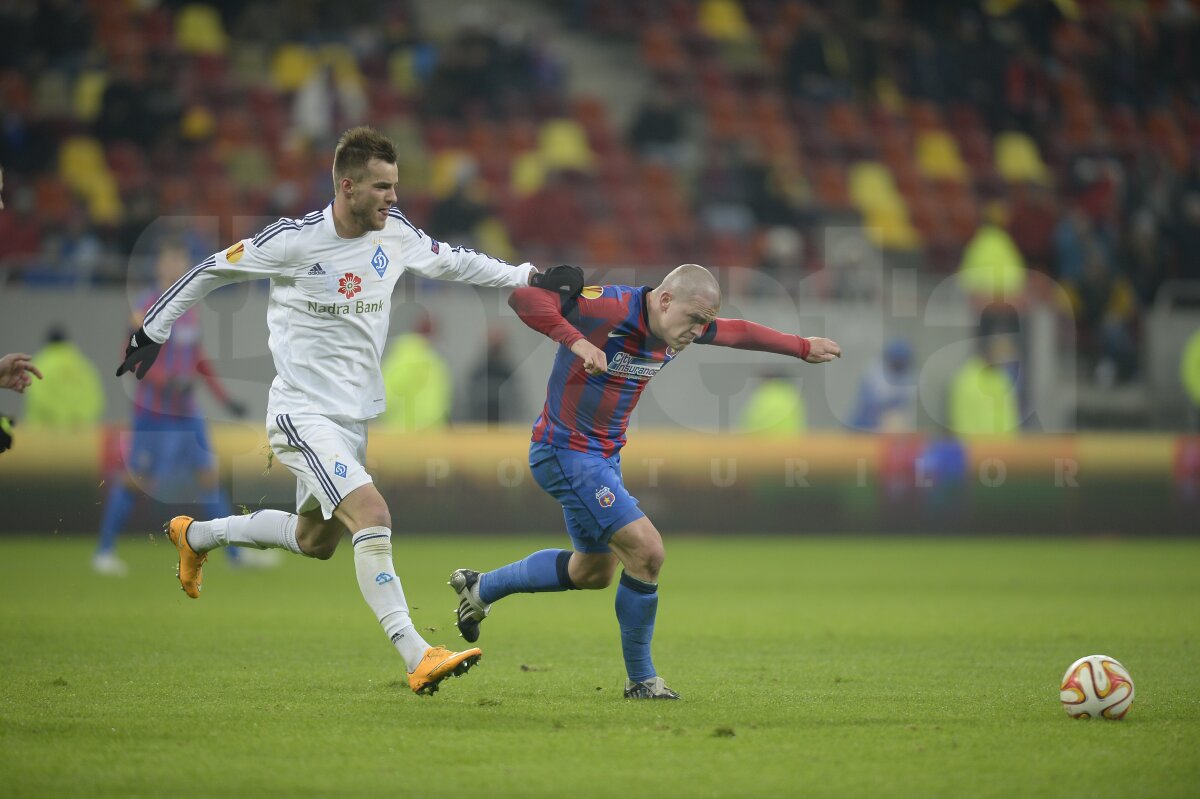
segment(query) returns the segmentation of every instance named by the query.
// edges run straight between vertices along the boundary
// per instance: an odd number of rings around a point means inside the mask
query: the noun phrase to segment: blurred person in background
[[[955,375],[950,386],[949,407],[949,426],[952,433],[958,437],[979,435],[1012,436],[1020,431],[1020,419],[1017,389],[1010,373],[1010,364],[1017,356],[1017,344],[1013,334],[996,334],[979,338],[979,353],[970,357]]]
[[[232,504],[219,485],[217,469],[206,422],[194,397],[197,380],[204,380],[214,397],[234,416],[241,419],[247,413],[244,405],[228,396],[204,354],[199,310],[191,308],[176,322],[174,334],[160,354],[160,368],[136,386],[133,406],[132,433],[122,477],[112,481],[101,521],[98,544],[92,559],[93,570],[105,576],[124,576],[129,568],[116,554],[117,539],[142,493],[154,499],[174,498],[176,485],[187,484],[180,497],[198,501],[206,513],[217,516],[233,514]],[[131,320],[132,330],[140,328],[147,312],[153,307],[160,293],[167,290],[186,273],[190,258],[182,243],[169,239],[160,245],[155,259],[156,287],[143,291],[138,301],[139,312]],[[229,553],[231,561],[240,565],[272,565],[270,560],[232,548]]]
[[[976,303],[986,303],[1002,297],[1015,298],[1023,291],[1027,280],[1026,268],[1023,256],[1007,230],[1008,212],[1002,204],[993,202],[985,210],[985,219],[964,249],[957,277],[960,287]]]
[[[104,391],[98,372],[87,357],[68,337],[65,327],[56,324],[48,332],[46,345],[34,356],[45,375],[42,383],[28,387],[24,418],[29,425],[51,430],[66,431],[88,428],[100,423],[104,409]]]
[[[445,360],[432,345],[434,326],[431,316],[423,310],[412,332],[401,334],[393,339],[383,359],[382,368],[387,407],[379,419],[380,425],[393,431],[414,432],[444,428],[449,423],[452,397],[453,380]]]
[[[468,380],[467,403],[468,418],[472,421],[483,422],[490,426],[515,421],[519,418],[518,410],[523,405],[517,385],[513,381],[515,370],[507,350],[508,335],[501,326],[492,326],[488,331],[486,351],[472,371]]]
[[[905,339],[897,337],[888,341],[880,358],[865,370],[860,380],[855,409],[850,425],[854,429],[866,432],[913,432],[916,428],[917,388],[917,374],[914,368],[912,347]]]
[[[683,165],[688,148],[685,110],[677,90],[660,80],[654,86],[649,96],[638,108],[629,129],[628,136],[631,147],[640,157],[676,166]]]
[[[768,437],[785,437],[799,434],[807,429],[806,404],[802,393],[791,378],[784,373],[773,370],[765,372],[757,386],[752,390],[751,395],[739,418],[738,429],[744,433]]]
[[[1191,428],[1200,432],[1200,328],[1192,333],[1185,345],[1180,364],[1180,377],[1190,404]]]

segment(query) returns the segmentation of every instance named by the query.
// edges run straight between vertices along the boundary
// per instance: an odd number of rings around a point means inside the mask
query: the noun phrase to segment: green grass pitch
[[[347,546],[327,564],[291,557],[275,572],[232,571],[219,553],[208,568],[203,599],[187,600],[174,581],[172,551],[162,538],[128,537],[121,548],[134,573],[124,580],[98,578],[88,571],[89,540],[44,536],[0,539],[0,794],[7,796],[392,796],[535,797],[680,796],[1063,797],[1197,796],[1200,785],[1200,541],[669,538],[655,645],[655,665],[684,698],[681,702],[625,702],[612,591],[509,597],[483,626],[483,663],[428,699],[410,694],[401,664],[358,593]],[[418,624],[431,642],[455,643],[447,576],[455,566],[492,567],[563,540],[397,536],[396,561]],[[1138,697],[1123,722],[1070,720],[1057,703],[1057,681],[1073,659],[1096,652],[1114,656],[1131,669]]]

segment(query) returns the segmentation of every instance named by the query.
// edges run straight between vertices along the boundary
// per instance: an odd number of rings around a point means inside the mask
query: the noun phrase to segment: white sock
[[[411,672],[416,668],[429,646],[416,630],[413,625],[400,581],[395,572],[392,557],[391,530],[385,527],[380,526],[362,529],[352,536],[356,572],[362,595],[376,615],[384,630],[406,662],[407,670]]]
[[[201,553],[220,547],[231,545],[259,549],[285,549],[298,554],[304,554],[299,548],[296,537],[298,517],[294,514],[276,510],[261,510],[254,513],[228,517],[207,521],[194,521],[187,530],[187,541],[194,551]]]

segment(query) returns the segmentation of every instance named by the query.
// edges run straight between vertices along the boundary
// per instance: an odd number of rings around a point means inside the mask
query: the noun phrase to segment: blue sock
[[[220,519],[234,515],[232,505],[224,493],[220,488],[213,488],[201,497],[200,504],[207,520]],[[227,546],[225,550],[227,557],[234,562],[238,562],[241,552],[237,546]]]
[[[100,527],[100,538],[97,550],[98,554],[111,553],[115,547],[116,540],[135,504],[137,497],[124,483],[118,480],[110,490]]]
[[[575,588],[569,577],[567,565],[572,554],[569,550],[548,549],[536,552],[521,560],[485,573],[480,577],[479,588],[480,597],[483,602],[489,604],[513,593],[521,592],[530,593],[566,591]]]
[[[615,609],[620,628],[623,655],[629,679],[635,682],[645,681],[656,676],[656,671],[651,659],[651,643],[653,636],[658,601],[657,584],[643,581],[622,572],[616,594]]]

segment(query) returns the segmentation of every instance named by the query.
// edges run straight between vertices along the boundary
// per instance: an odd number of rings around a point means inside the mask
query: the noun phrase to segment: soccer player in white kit
[[[380,365],[388,331],[391,291],[407,269],[426,277],[500,287],[540,285],[565,266],[542,274],[529,263],[515,266],[474,251],[438,242],[416,228],[396,209],[397,155],[393,143],[373,129],[361,127],[346,131],[336,147],[333,170],[335,197],[330,205],[301,219],[280,219],[262,232],[204,260],[172,285],[147,312],[143,325],[133,336],[118,375],[131,370],[141,380],[171,332],[173,322],[211,290],[230,283],[265,278],[271,281],[268,311],[269,345],[277,372],[269,394],[267,433],[274,454],[297,478],[297,513],[269,510],[207,521],[182,516],[171,519],[166,529],[179,554],[179,580],[188,597],[199,598],[206,553],[222,545],[282,549],[323,560],[331,557],[346,531],[350,532],[358,581],[363,596],[406,663],[411,689],[420,695],[434,693],[442,679],[463,674],[482,657],[478,647],[459,652],[427,644],[415,628],[392,560],[391,517],[386,503],[364,468],[368,420],[384,412],[385,394]]]

